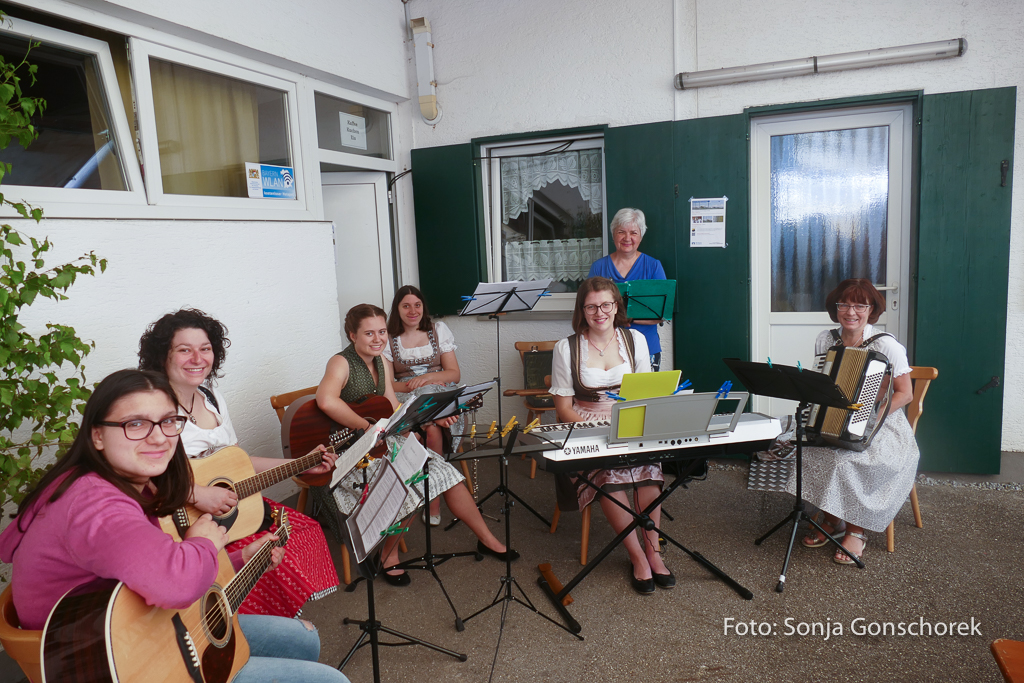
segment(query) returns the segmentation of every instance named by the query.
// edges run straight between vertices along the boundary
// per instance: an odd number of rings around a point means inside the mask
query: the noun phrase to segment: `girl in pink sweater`
[[[123,369],[100,382],[86,406],[80,430],[69,450],[19,506],[18,515],[0,535],[0,559],[13,564],[12,588],[14,604],[23,628],[41,630],[50,611],[67,591],[81,585],[119,580],[154,606],[171,609],[185,608],[198,600],[216,579],[219,552],[226,546],[227,533],[206,514],[193,524],[180,544],[160,530],[155,519],[183,505],[192,490],[191,470],[178,437],[187,418],[178,415],[174,393],[164,376],[151,372]],[[239,624],[251,643],[277,641],[264,652],[254,645],[251,658],[235,679],[236,683],[264,681],[348,681],[339,671],[316,663],[319,653],[319,636],[296,620],[262,616],[249,616]],[[236,567],[251,557],[271,536],[266,536],[231,557]],[[275,548],[272,566],[280,563],[284,550]]]

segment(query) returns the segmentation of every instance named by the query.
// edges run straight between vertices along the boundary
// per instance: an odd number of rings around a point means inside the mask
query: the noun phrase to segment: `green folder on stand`
[[[636,320],[671,320],[675,298],[676,280],[635,280],[616,283],[626,304],[626,317]]]

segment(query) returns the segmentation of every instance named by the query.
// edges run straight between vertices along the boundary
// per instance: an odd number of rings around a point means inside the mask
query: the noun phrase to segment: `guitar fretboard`
[[[287,542],[290,532],[286,511],[281,509],[281,524],[275,533],[280,539],[276,541],[265,543],[255,554],[228,583],[224,588],[232,613],[236,613],[238,608],[268,568],[271,562],[273,549],[284,546]]]

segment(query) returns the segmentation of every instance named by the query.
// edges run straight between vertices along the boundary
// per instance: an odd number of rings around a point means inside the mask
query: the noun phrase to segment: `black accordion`
[[[850,400],[851,404],[862,404],[857,410],[812,405],[807,416],[805,429],[809,442],[818,445],[826,444],[858,451],[866,450],[886,418],[892,392],[891,365],[887,357],[880,352],[864,348],[846,347],[839,345],[828,349],[826,353],[818,358],[815,370],[827,374]],[[884,395],[879,395],[884,387]]]

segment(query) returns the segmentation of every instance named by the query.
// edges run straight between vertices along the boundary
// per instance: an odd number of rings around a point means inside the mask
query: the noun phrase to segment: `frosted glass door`
[[[906,292],[907,253],[903,225],[909,223],[909,106],[888,109],[755,119],[752,125],[752,155],[754,272],[753,359],[808,366],[813,362],[813,342],[820,331],[834,325],[825,310],[825,297],[842,279],[868,278],[886,295],[886,308],[875,327],[893,333],[906,344],[901,295]],[[792,403],[774,400],[756,402],[760,409],[776,415],[793,412]]]

